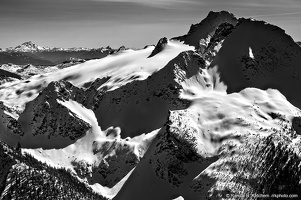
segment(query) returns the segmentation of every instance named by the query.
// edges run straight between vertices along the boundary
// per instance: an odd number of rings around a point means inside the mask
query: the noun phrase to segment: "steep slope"
[[[63,103],[72,100],[81,102],[85,98],[82,91],[71,84],[67,82],[61,82],[51,82],[39,95],[36,99],[26,104],[26,108],[20,115],[18,119],[23,131],[25,132],[25,136],[19,142],[25,147],[35,148],[39,147],[48,148],[60,148],[65,147],[86,134],[86,133],[91,127],[88,121],[77,114],[76,110],[71,109]]]
[[[299,92],[300,88],[300,78],[301,70],[300,66],[301,60],[301,48],[294,42],[290,36],[286,35],[284,31],[278,27],[266,23],[262,21],[257,21],[250,19],[240,19],[238,24],[229,36],[225,40],[221,48],[211,63],[210,67],[215,67],[217,66],[221,76],[221,80],[227,85],[227,93],[237,92],[248,87],[254,87],[262,89],[274,88],[279,90],[291,103],[300,108],[301,108],[301,96]]]
[[[11,77],[11,78],[15,78],[19,79],[22,77],[18,75],[19,74],[14,73],[1,69],[0,70],[0,79]]]
[[[155,47],[155,48],[149,56],[150,57],[152,57],[157,54],[164,50],[164,49],[168,43],[168,39],[165,37],[160,39]]]
[[[162,69],[150,76],[146,79],[141,81],[134,81],[115,90],[104,93],[99,96],[97,101],[93,108],[99,124],[103,129],[112,126],[121,128],[121,135],[123,138],[130,137],[134,137],[143,133],[147,133],[163,126],[165,122],[169,110],[173,110],[184,109],[188,107],[189,101],[180,99],[179,97],[181,93],[193,93],[193,90],[204,90],[213,88],[213,84],[209,77],[208,73],[205,69],[205,62],[200,56],[192,51],[180,53],[177,57],[172,60]],[[189,88],[189,85],[193,85],[194,87]]]
[[[219,25],[214,32],[214,33],[210,39],[209,42],[205,41],[200,42],[199,48],[197,50],[202,56],[206,61],[207,65],[209,65],[212,61],[213,59],[219,51],[220,49],[223,45],[224,40],[230,35],[235,27],[235,26],[230,23],[226,22]]]
[[[0,140],[9,144],[13,144],[15,145],[18,143],[17,142],[16,138],[20,138],[20,137],[24,136],[24,132],[21,127],[21,126],[17,120],[17,114],[15,114],[16,112],[11,108],[6,105],[2,102],[0,100]]]
[[[1,161],[0,166],[0,198],[3,199],[90,199],[105,200],[106,198],[92,191],[92,189],[88,187],[64,169],[53,168],[45,164],[38,161],[31,156],[26,154],[23,155],[19,149],[13,149],[7,145],[0,141],[0,157]]]
[[[301,156],[299,150],[301,137],[292,127],[291,122],[294,117],[300,116],[300,110],[291,105],[278,91],[274,90],[263,91],[255,88],[249,88],[240,92],[229,95],[218,92],[207,92],[194,97],[193,102],[188,109],[170,112],[166,123],[157,136],[142,160],[137,166],[121,190],[114,199],[146,199],[156,199],[161,200],[172,199],[181,196],[185,199],[193,200],[206,199],[220,199],[230,197],[225,195],[245,195],[245,199],[250,199],[259,192],[270,194],[279,192],[295,194],[300,194],[300,170],[295,170],[301,162]],[[289,177],[294,177],[291,183],[283,182],[285,186],[280,190],[276,190],[277,183],[281,183],[283,178],[289,174],[290,169],[294,170]],[[280,174],[276,177],[272,175],[274,168]],[[261,163],[258,167],[254,163]],[[272,169],[268,169],[273,162]],[[279,161],[273,161],[273,157]],[[285,155],[280,154],[285,151]],[[244,176],[248,176],[247,181]],[[295,188],[290,188],[293,184]],[[266,180],[267,176],[271,179]]]
[[[213,35],[217,27],[222,24],[226,22],[235,26],[237,22],[237,21],[236,17],[232,14],[226,11],[216,12],[210,11],[207,17],[199,23],[191,26],[189,32],[185,35],[173,38],[182,41],[186,44],[199,48],[200,44],[200,42],[202,43],[206,42],[208,43],[210,39]]]

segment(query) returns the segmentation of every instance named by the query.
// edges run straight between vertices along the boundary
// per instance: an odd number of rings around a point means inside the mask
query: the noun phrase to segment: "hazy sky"
[[[148,44],[155,44],[160,38],[165,36],[169,38],[187,33],[190,25],[200,22],[211,10],[216,11],[226,10],[231,12],[238,17],[253,17],[279,26],[282,28],[297,41],[301,41],[301,0],[0,0],[0,48],[4,48],[12,46],[16,46],[26,41],[31,41],[41,46],[60,47],[72,47],[76,46],[89,47],[99,47],[109,45],[116,48],[122,45],[129,47],[143,47]]]

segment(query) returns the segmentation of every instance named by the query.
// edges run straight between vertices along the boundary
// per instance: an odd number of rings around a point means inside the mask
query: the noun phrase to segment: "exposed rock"
[[[152,57],[162,51],[167,44],[168,40],[165,36],[164,38],[162,38],[160,39],[155,47],[155,48],[150,55],[149,58]]]
[[[234,29],[234,25],[230,23],[226,22],[218,26],[218,27],[215,31],[213,36],[210,39],[210,41],[205,47],[200,45],[199,52],[203,55],[204,59],[210,62],[211,62],[214,57],[215,57],[219,50],[222,46],[222,44],[226,37],[231,34],[232,30]]]
[[[99,96],[99,100],[93,107],[100,126],[105,129],[111,126],[120,127],[124,138],[128,136],[133,137],[159,128],[164,125],[169,110],[174,110],[187,108],[189,104],[189,101],[179,98],[180,92],[185,89],[185,85],[190,83],[190,81],[195,81],[201,89],[212,88],[211,80],[206,77],[206,73],[201,69],[206,67],[205,66],[204,60],[197,54],[191,51],[179,54],[176,58],[172,60],[162,69],[143,81],[134,81],[115,90],[107,92]]]
[[[103,153],[104,151],[103,157],[99,165],[93,167],[93,171],[92,172],[93,176],[99,177],[95,180],[91,179],[91,183],[96,182],[100,183],[102,185],[110,188],[117,184],[121,179],[125,176],[138,164],[140,160],[140,156],[136,152],[135,147],[130,145],[126,143],[115,141],[109,142],[109,141],[101,146],[101,149],[94,149]]]
[[[59,102],[65,102],[71,100],[79,102],[82,102],[86,99],[82,90],[75,87],[69,82],[62,81],[60,82],[51,82],[39,95],[39,96],[32,101],[26,104],[26,107],[24,111],[20,116],[18,120],[22,127],[22,129],[28,136],[28,138],[31,134],[33,139],[37,136],[44,136],[43,143],[47,143],[47,139],[57,138],[64,138],[68,140],[62,140],[61,142],[57,142],[52,144],[48,142],[47,146],[56,147],[56,148],[64,146],[73,141],[78,139],[82,137],[91,126],[89,123],[82,119],[75,113],[67,107],[63,106],[65,105]],[[23,144],[30,141],[23,141]],[[36,143],[37,146],[42,145]]]
[[[298,91],[300,90],[301,70],[298,63],[301,63],[301,49],[293,40],[290,36],[286,35],[284,31],[278,27],[268,24],[262,21],[257,21],[249,19],[240,19],[238,24],[229,36],[225,40],[221,48],[214,58],[209,67],[218,67],[221,79],[227,86],[227,92],[229,93],[238,92],[247,87],[256,87],[264,90],[270,88],[278,89],[292,104],[300,108],[301,97]]]
[[[17,144],[13,141],[12,137],[20,137],[24,136],[24,133],[21,127],[21,126],[17,120],[16,116],[12,112],[10,108],[5,105],[4,104],[4,103],[0,101],[0,140],[9,143],[14,142],[13,145]]]
[[[222,24],[226,22],[231,24],[235,26],[237,22],[237,18],[232,14],[226,11],[216,12],[210,11],[207,17],[199,23],[197,24],[191,25],[189,32],[185,35],[179,37],[173,38],[185,42],[183,43],[188,44],[197,48],[199,48],[199,46],[200,40],[205,39],[209,37],[209,39],[212,37],[217,27]]]
[[[108,199],[94,192],[88,187],[83,183],[81,182],[68,171],[64,169],[59,169],[50,167],[45,164],[38,161],[29,155],[25,154],[24,155],[19,151],[13,149],[0,141],[0,160],[1,158],[0,167],[0,199],[73,199],[82,199],[105,200]]]
[[[293,132],[285,131],[276,132],[267,137],[257,136],[245,141],[245,143],[239,146],[228,143],[232,147],[228,151],[226,145],[222,152],[219,161],[212,165],[197,177],[191,187],[200,195],[209,192],[209,196],[213,197],[217,199],[228,197],[235,197],[239,199],[273,198],[274,194],[295,195],[295,197],[301,194],[300,185],[301,187],[300,176],[301,172],[300,167],[301,163],[300,146],[300,137],[294,142],[291,141]]]

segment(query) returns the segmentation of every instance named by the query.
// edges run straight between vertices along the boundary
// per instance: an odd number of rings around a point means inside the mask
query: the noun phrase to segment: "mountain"
[[[0,151],[1,165],[0,172],[1,176],[0,187],[1,199],[14,199],[18,198],[31,199],[45,199],[49,198],[56,199],[60,198],[65,199],[90,199],[104,200],[108,199],[94,192],[83,183],[71,175],[67,170],[54,168],[38,161],[28,154],[22,154],[19,148],[14,149],[2,142],[0,142]],[[4,176],[7,179],[3,179]]]
[[[301,63],[301,48],[280,28],[266,23],[262,21],[257,21],[249,19],[240,19],[236,27],[223,43],[219,51],[210,64],[209,68],[217,67],[222,81],[227,85],[227,92],[229,93],[238,92],[245,88],[252,87],[260,88],[264,90],[270,88],[278,89],[281,93],[285,95],[288,100],[297,107],[301,108],[301,96],[298,92],[301,88],[299,83],[300,79],[301,69],[298,64]],[[262,36],[266,34],[266,38]],[[281,83],[278,82],[282,79]]]
[[[291,197],[298,199],[301,195],[301,153],[301,128],[300,79],[301,47],[279,27],[253,19],[238,18],[226,11],[209,13],[205,19],[191,27],[187,34],[170,39],[162,37],[156,45],[135,50],[122,47],[116,51],[110,48],[95,50],[95,54],[108,53],[104,58],[63,63],[55,66],[2,65],[3,75],[11,78],[0,85],[0,182],[0,199],[31,198],[47,198],[78,199],[150,200],[244,199]],[[83,50],[69,52],[61,49],[44,50],[29,42],[32,51],[22,53],[51,57],[52,62]],[[94,57],[90,50],[84,55]]]
[[[237,18],[232,14],[226,11],[216,12],[211,11],[205,19],[200,22],[201,23],[191,25],[190,29],[187,34],[178,37],[172,38],[174,39],[182,41],[186,44],[197,47],[198,48],[200,44],[201,44],[207,41],[208,42],[215,32],[216,28],[220,25],[226,22],[235,26],[237,22]]]
[[[36,44],[31,41],[27,41],[29,42],[25,42],[15,47],[6,48],[5,51],[8,52],[31,52],[48,51],[81,51],[92,50],[89,48],[81,48],[83,47],[75,48],[59,48],[55,47],[53,48],[47,47],[43,47]]]
[[[29,42],[25,42],[20,45],[19,45],[12,49],[8,49],[9,51],[20,52],[26,52],[41,51],[49,50],[49,48],[45,48],[37,45],[30,41]]]
[[[102,58],[112,53],[116,50],[110,48],[100,48],[96,49],[90,48],[58,48],[42,47],[33,43],[34,42],[28,41],[30,42],[25,42],[19,45],[14,48],[8,48],[4,50],[0,51],[0,64],[6,64],[10,63],[18,65],[27,65],[27,64],[48,66],[51,65],[56,65],[64,62],[73,61],[83,60],[98,59]]]

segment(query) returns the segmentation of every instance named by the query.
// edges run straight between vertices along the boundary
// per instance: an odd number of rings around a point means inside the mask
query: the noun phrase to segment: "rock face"
[[[226,11],[216,12],[211,11],[206,18],[199,23],[191,26],[189,32],[185,35],[173,38],[185,42],[183,43],[188,44],[197,48],[199,48],[200,44],[200,40],[206,40],[208,37],[209,41],[210,39],[213,35],[217,27],[222,24],[226,22],[235,26],[237,22],[237,18],[232,14]]]
[[[230,195],[245,195],[243,199],[253,199],[258,194],[272,195],[280,191],[285,194],[300,194],[300,176],[301,172],[298,168],[301,164],[300,146],[301,138],[293,128],[290,120],[291,116],[301,112],[288,103],[284,97],[276,98],[279,93],[275,91],[263,92],[259,94],[255,89],[246,89],[239,94],[222,96],[217,99],[206,96],[195,101],[188,109],[171,111],[166,122],[147,152],[127,181],[125,185],[114,199],[147,199],[171,199],[181,196],[185,199],[197,200],[202,199],[219,199],[226,198]],[[258,94],[261,98],[260,103],[252,105]],[[272,113],[274,105],[278,108],[278,114]],[[283,177],[291,177],[290,181]]]
[[[0,80],[4,78],[7,78],[8,77],[20,79],[22,77],[17,74],[13,73],[12,73],[8,71],[1,69],[0,70]]]
[[[47,144],[47,140],[51,139],[62,140],[58,142],[46,145],[46,146],[59,148],[71,143],[85,135],[86,131],[91,128],[90,124],[81,118],[75,113],[63,104],[60,102],[65,102],[70,100],[82,102],[84,99],[83,91],[75,87],[69,82],[62,81],[60,82],[51,82],[39,95],[36,99],[26,104],[26,108],[17,121],[21,124],[22,129],[26,134],[27,137],[38,138],[43,137],[43,143]],[[23,141],[27,146],[29,141]],[[34,144],[39,146],[40,144]]]
[[[230,35],[235,26],[233,24],[226,22],[218,26],[213,35],[210,39],[209,43],[203,40],[201,40],[200,45],[198,50],[205,60],[212,62],[213,59],[216,55],[222,46],[223,42],[226,38],[229,34]]]
[[[168,63],[166,67],[154,74],[145,80],[141,81],[134,81],[115,90],[107,92],[100,96],[98,102],[94,107],[94,111],[100,126],[105,129],[111,126],[120,127],[122,132],[122,137],[133,137],[143,133],[147,133],[160,127],[164,124],[169,110],[183,109],[190,105],[188,101],[179,98],[180,92],[190,81],[195,81],[200,88],[208,88],[212,87],[210,80],[206,77],[206,73],[201,70],[205,67],[204,60],[193,51],[181,53],[174,59]]]
[[[38,161],[31,156],[26,154],[22,154],[20,149],[15,150],[2,142],[0,142],[0,198],[3,199],[50,199],[82,199],[107,200],[107,198],[95,193],[83,183],[71,175],[67,170],[54,168]]]
[[[296,197],[301,194],[300,187],[300,162],[301,157],[299,149],[300,147],[300,137],[292,144],[292,135],[294,139],[295,132],[286,131],[278,131],[267,137],[258,136],[252,140],[246,140],[244,144],[240,146],[232,146],[231,152],[224,150],[220,157],[219,161],[212,165],[195,178],[191,186],[200,196],[207,192],[207,197],[211,196],[217,199],[224,198],[228,196],[241,196],[245,199],[256,199],[258,194],[263,195],[262,198],[268,198],[275,194],[290,194]]]
[[[136,166],[139,162],[142,156],[137,153],[139,151],[135,147],[126,142],[116,141],[107,141],[102,145],[98,147],[95,146],[94,150],[96,154],[102,154],[102,159],[99,165],[93,167],[92,172],[93,179],[92,177],[89,181],[92,183],[97,182],[102,185],[110,188],[114,186]]]
[[[210,66],[211,67],[218,66],[218,70],[220,73],[221,79],[227,86],[227,93],[238,92],[247,87],[254,87],[262,89],[266,89],[271,88],[278,89],[281,93],[285,95],[287,99],[297,107],[301,108],[301,97],[299,92],[300,88],[300,79],[301,69],[299,65],[301,62],[301,48],[294,42],[290,36],[286,35],[284,31],[278,27],[266,23],[261,21],[256,21],[249,19],[240,19],[238,24],[229,36],[225,40],[219,51],[214,58]]]
[[[162,51],[167,44],[168,43],[168,39],[165,37],[160,39],[155,47],[155,49],[154,49],[149,57],[152,57]]]
[[[16,143],[16,141],[14,141],[15,136],[16,138],[24,136],[24,133],[21,127],[21,126],[14,115],[13,115],[11,110],[6,106],[5,106],[3,102],[0,102],[0,140],[5,142],[8,143],[12,143],[14,146]]]

